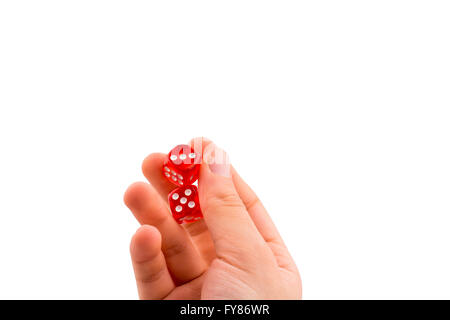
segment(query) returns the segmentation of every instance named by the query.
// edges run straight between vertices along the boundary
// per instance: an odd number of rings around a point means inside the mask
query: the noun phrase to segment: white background
[[[168,152],[173,146],[200,135],[208,136],[228,152],[236,168],[261,197],[279,228],[302,274],[305,299],[328,298],[450,298],[450,181],[450,6],[449,1],[87,1],[0,1],[0,298],[114,298],[137,299],[128,250],[129,240],[138,225],[122,202],[122,194],[131,182],[144,179],[140,171],[141,160],[151,152]]]

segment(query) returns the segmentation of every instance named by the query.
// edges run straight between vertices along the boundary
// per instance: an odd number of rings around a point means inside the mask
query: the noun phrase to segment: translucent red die
[[[188,223],[196,221],[203,217],[200,207],[197,187],[194,185],[186,185],[178,188],[174,190],[169,194],[168,199],[170,209],[175,220],[180,224],[184,223]]]
[[[201,160],[201,155],[195,152],[193,148],[188,145],[178,145],[169,152],[168,158],[165,162],[163,168],[163,175],[171,182],[178,186],[182,186],[189,185],[193,183],[198,179]]]

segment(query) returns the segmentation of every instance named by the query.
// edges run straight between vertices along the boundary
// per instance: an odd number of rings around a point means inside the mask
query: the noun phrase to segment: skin
[[[271,218],[256,195],[227,161],[223,161],[221,150],[210,141],[203,138],[197,138],[191,141],[192,146],[202,146],[204,160],[201,166],[199,182],[199,197],[204,219],[185,225],[178,225],[171,216],[167,202],[168,195],[175,187],[163,177],[162,167],[167,155],[158,153],[149,155],[143,162],[142,170],[149,183],[139,182],[132,184],[127,190],[124,196],[124,201],[141,225],[132,238],[130,250],[140,299],[147,299],[300,299],[302,294],[301,279],[297,268]]]

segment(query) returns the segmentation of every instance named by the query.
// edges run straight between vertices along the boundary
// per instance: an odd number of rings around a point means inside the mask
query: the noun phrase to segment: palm
[[[206,265],[206,271],[199,276],[185,283],[178,285],[165,299],[171,300],[174,299],[191,300],[200,299],[204,285],[206,273],[209,269],[213,260],[214,260],[216,256],[213,242],[205,224],[203,220],[191,224],[185,225],[185,229],[189,234]]]
[[[178,286],[165,298],[170,300],[174,299],[193,300],[203,297],[210,299],[239,299],[249,294],[246,292],[240,292],[243,286],[239,285],[240,279],[235,272],[235,268],[222,260],[216,257],[214,245],[205,223],[201,221],[185,226],[207,265],[207,268],[205,272],[192,280]],[[293,292],[282,292],[288,297],[297,294],[296,289],[300,284],[298,275],[294,269],[277,266],[271,270],[267,270],[267,274],[271,274],[285,289],[290,288]],[[285,251],[274,245],[271,250],[275,255],[287,261],[290,259],[286,255]]]

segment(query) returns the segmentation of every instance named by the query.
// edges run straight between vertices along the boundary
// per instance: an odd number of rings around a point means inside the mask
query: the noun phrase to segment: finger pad
[[[147,225],[144,225],[138,229],[133,237],[130,247],[130,251],[132,256],[135,261],[140,262],[145,261],[151,259],[159,253],[161,249],[161,235],[155,227]]]
[[[149,186],[147,183],[143,182],[136,182],[129,186],[124,195],[124,202],[127,206],[129,208],[132,210],[134,209],[138,209],[144,206],[146,200],[148,199],[149,195]]]
[[[145,177],[154,177],[157,172],[159,177],[160,176],[163,165],[166,159],[167,155],[160,153],[155,153],[151,154],[145,158],[142,164],[142,171]]]

